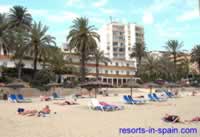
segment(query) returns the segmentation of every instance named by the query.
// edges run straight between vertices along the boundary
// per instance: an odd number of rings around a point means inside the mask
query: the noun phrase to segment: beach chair
[[[152,93],[152,96],[158,101],[166,101],[168,100],[164,98],[160,98],[156,95],[158,94]]]
[[[133,96],[128,95],[129,100],[133,102],[133,104],[145,104],[146,103],[145,100],[136,100],[131,97]]]
[[[133,104],[133,102],[127,97],[129,96],[124,95],[123,98],[124,103],[129,104]]]
[[[164,90],[164,93],[170,98],[175,98],[175,95],[173,93],[166,90]]]
[[[95,110],[108,111],[112,111],[113,110],[112,106],[106,106],[108,105],[105,106],[100,104],[98,100],[94,98],[90,100],[91,102],[92,107],[90,108],[93,108]]]
[[[31,103],[33,101],[30,99],[25,99],[23,95],[22,94],[18,94],[17,97],[17,101],[19,101],[25,103]]]
[[[65,97],[63,97],[59,96],[55,91],[53,94],[52,92],[52,96],[54,100],[65,100]]]
[[[18,97],[14,94],[10,94],[12,95],[9,95],[8,100],[9,101],[13,103],[21,103],[21,101],[16,98]]]
[[[150,93],[146,96],[148,96],[149,101],[159,101],[153,97],[151,93]]]

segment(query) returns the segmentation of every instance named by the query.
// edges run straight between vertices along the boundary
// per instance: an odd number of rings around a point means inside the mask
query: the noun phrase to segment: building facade
[[[117,59],[126,60],[130,61],[131,60],[135,61],[135,58],[130,58],[130,55],[133,51],[133,47],[135,44],[136,43],[144,43],[144,28],[141,26],[134,24],[130,24],[132,23],[125,24],[117,22],[113,22],[111,23],[106,25],[102,27],[99,31],[100,36],[101,40],[99,44],[99,48],[103,51],[104,51],[106,57],[108,57],[111,59]]]

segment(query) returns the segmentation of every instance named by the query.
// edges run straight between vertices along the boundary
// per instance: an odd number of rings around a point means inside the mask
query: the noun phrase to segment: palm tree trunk
[[[34,70],[33,77],[34,77],[37,70],[37,66],[38,56],[38,49],[36,47],[35,49],[34,62],[33,61],[34,65],[34,69],[33,72]]]
[[[18,63],[18,79],[21,79],[22,67],[22,60],[20,59]]]
[[[174,67],[175,71],[174,69],[175,73],[175,82],[177,79],[177,71],[176,66],[177,58],[175,53],[174,56]]]
[[[81,82],[84,82],[85,80],[85,54],[83,51],[81,54],[81,62],[80,66],[81,64],[80,69],[81,67],[80,71],[81,77]]]
[[[99,62],[97,58],[96,61],[96,80],[99,80]]]

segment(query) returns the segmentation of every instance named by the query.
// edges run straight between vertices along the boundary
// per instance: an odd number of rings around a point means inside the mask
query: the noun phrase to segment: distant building
[[[105,55],[111,59],[134,60],[132,61],[135,61],[135,58],[130,58],[130,55],[133,51],[133,47],[135,44],[136,43],[144,43],[144,28],[141,26],[134,24],[130,24],[132,23],[125,24],[117,22],[113,22],[111,23],[106,25],[102,27],[99,31],[100,37],[101,35],[101,40],[99,44],[99,48],[103,51],[104,51]]]

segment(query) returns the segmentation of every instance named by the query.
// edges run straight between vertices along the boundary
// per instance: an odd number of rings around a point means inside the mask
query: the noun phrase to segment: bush
[[[55,73],[54,73],[47,69],[42,69],[44,70],[41,70],[37,72],[36,73],[34,78],[32,82],[32,86],[40,89],[44,89],[42,90],[47,89],[44,87],[46,87],[45,85],[52,81],[55,81],[56,78]]]

